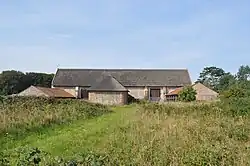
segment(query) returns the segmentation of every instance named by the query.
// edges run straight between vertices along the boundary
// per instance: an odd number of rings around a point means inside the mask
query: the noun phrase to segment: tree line
[[[245,105],[249,99],[250,95],[250,67],[247,65],[245,65],[240,66],[237,73],[233,74],[229,72],[225,72],[222,68],[214,67],[216,66],[205,67],[200,74],[200,75],[196,83],[201,83],[206,86],[219,93],[221,95],[219,96],[223,101],[237,100],[237,102],[241,102],[243,101]],[[179,94],[178,96],[178,100],[187,102],[196,100],[196,96],[197,92],[194,90],[192,86],[187,86],[182,89]],[[243,112],[249,108],[245,109],[247,107],[245,107]],[[232,102],[233,103],[236,101]]]
[[[51,84],[54,74],[41,73],[29,72],[25,73],[18,71],[12,70],[8,70],[1,73],[0,74],[0,95],[9,95],[18,93],[22,91],[32,85],[46,87],[51,87]]]
[[[245,86],[249,86],[249,90],[250,88],[250,67],[247,65],[244,65],[240,66],[236,74],[233,74],[229,72],[224,71],[222,68],[214,67],[216,66],[205,67],[201,73],[197,81],[195,82],[199,82],[212,89],[220,93],[227,90],[231,87],[240,86],[244,87]]]

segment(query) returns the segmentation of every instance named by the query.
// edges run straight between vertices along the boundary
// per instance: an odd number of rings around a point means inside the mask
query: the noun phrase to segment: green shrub
[[[140,104],[140,106],[141,106],[139,110],[141,113],[150,114],[158,114],[162,116],[163,118],[168,116],[175,115],[186,115],[195,114],[198,116],[214,114],[220,114],[223,112],[220,108],[218,103],[217,102],[209,103],[190,103],[182,102],[164,103],[157,103],[145,102]]]
[[[0,105],[0,109],[2,116],[0,116],[0,136],[6,133],[24,133],[24,131],[38,131],[45,127],[50,126],[54,124],[61,124],[70,122],[74,120],[91,118],[94,117],[99,116],[103,114],[111,112],[111,110],[106,106],[100,104],[96,104],[90,103],[84,101],[73,99],[65,99],[43,98],[19,97],[11,97],[4,101],[5,104]]]
[[[107,165],[109,162],[108,156],[104,154],[94,153],[96,152],[89,151],[80,155],[79,155],[73,159],[68,160],[64,158],[60,157],[54,157],[50,154],[36,147],[34,148],[27,146],[25,146],[20,148],[14,149],[10,155],[7,155],[2,152],[0,154],[0,165],[3,166],[9,166],[10,164],[20,166],[37,166],[41,165],[56,166],[75,166],[79,165],[94,166],[98,166]]]
[[[9,160],[9,155],[4,154],[6,153],[0,152],[0,166],[10,166],[10,160],[9,162],[10,158]]]
[[[221,109],[222,109],[226,112],[232,115],[233,116],[246,116],[250,115],[250,97],[239,97],[241,98],[233,97],[229,97],[231,98],[223,99],[222,98],[221,105]]]
[[[227,90],[223,92],[222,93],[220,97],[221,103],[221,108],[225,110],[224,111],[232,115],[233,116],[246,116],[250,114],[250,90],[248,84],[240,83],[232,86]]]
[[[227,99],[234,98],[238,98],[247,97],[247,90],[242,88],[238,86],[233,86],[231,87],[227,90],[223,92],[222,93],[221,98]]]
[[[0,95],[0,104],[2,104],[6,98],[6,97]]]
[[[185,87],[180,91],[178,95],[178,99],[181,101],[188,102],[197,100],[196,99],[196,94],[197,94],[195,90],[190,86],[186,86],[188,87]]]

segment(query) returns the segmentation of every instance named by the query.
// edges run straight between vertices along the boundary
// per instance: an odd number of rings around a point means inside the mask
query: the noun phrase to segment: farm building
[[[34,86],[30,86],[30,87],[26,89],[18,94],[16,95],[19,96],[29,96],[42,97],[46,97],[63,98],[73,98],[75,97],[71,94],[67,92],[62,89],[58,88],[49,88]]]
[[[89,101],[94,102],[106,104],[111,104],[111,105],[115,104],[124,105],[122,104],[127,104],[128,92],[128,90],[115,79],[111,76],[106,76],[99,82],[88,89],[89,97],[88,96]]]
[[[176,101],[178,97],[179,92],[184,88],[182,87],[178,88],[177,88],[173,90],[168,92],[166,95],[166,100],[169,101]]]
[[[200,83],[197,83],[193,85],[193,89],[195,89],[197,93],[196,98],[196,100],[202,101],[203,100],[209,101],[210,100],[214,100],[218,97],[218,93],[209,88],[204,85]]]
[[[209,88],[204,85],[200,83],[195,83],[197,84],[192,85],[193,89],[195,90],[197,94],[196,95],[196,100],[201,101],[205,101],[214,100],[218,97],[218,93]],[[177,100],[179,92],[183,89],[182,86],[181,88],[177,88],[174,90],[169,92],[166,96],[167,100],[173,100],[173,101]]]
[[[60,88],[64,90],[77,98],[90,100],[92,102],[96,102],[106,104],[127,104],[127,96],[129,95],[136,99],[148,99],[152,101],[164,101],[166,98],[166,93],[171,90],[188,85],[191,85],[191,80],[189,75],[188,70],[184,69],[58,69],[56,73],[52,82],[52,88]]]

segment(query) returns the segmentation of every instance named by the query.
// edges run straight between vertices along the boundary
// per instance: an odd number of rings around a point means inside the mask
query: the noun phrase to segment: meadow
[[[208,103],[199,103],[197,102],[185,103],[180,102],[159,104],[146,102],[124,106],[117,106],[109,107],[96,104],[92,104],[76,100],[29,99],[14,99],[6,101],[0,107],[1,114],[0,121],[0,141],[1,145],[0,154],[0,165],[71,165],[164,165],[250,165],[250,116],[234,116],[221,107],[221,103],[214,102]]]

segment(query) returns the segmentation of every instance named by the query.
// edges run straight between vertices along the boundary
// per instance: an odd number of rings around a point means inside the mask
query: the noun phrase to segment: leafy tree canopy
[[[177,98],[181,101],[187,102],[194,101],[196,100],[196,96],[197,92],[191,87],[193,86],[186,86],[188,87],[184,87],[180,92],[178,96],[180,96]]]
[[[0,74],[0,95],[6,95],[15,94],[20,92],[32,85],[47,87],[50,87],[53,78],[53,74],[39,73],[24,73],[19,71],[11,70],[7,70],[9,71],[4,71],[1,73]]]
[[[250,78],[250,68],[247,64],[246,66],[242,65],[242,67],[241,65],[237,73],[237,79],[240,81],[247,81],[248,80],[249,82]]]
[[[222,68],[214,67],[216,66],[213,66],[209,67],[205,67],[202,72],[201,72],[198,80],[196,81],[199,82],[212,89],[218,91],[218,86],[220,83],[220,79],[226,74],[224,70]]]

